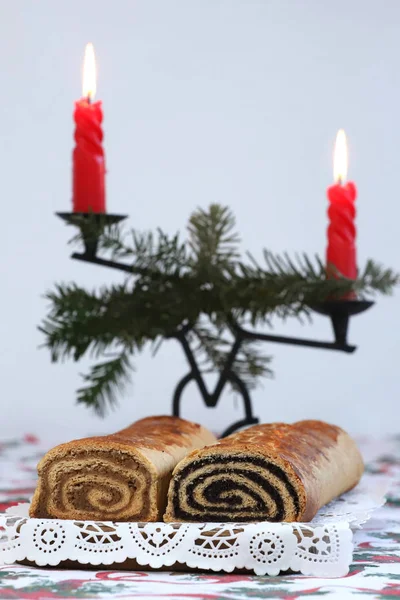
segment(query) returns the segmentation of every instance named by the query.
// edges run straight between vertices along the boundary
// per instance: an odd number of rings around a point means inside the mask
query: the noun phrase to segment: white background
[[[332,148],[337,129],[344,126],[350,143],[350,177],[358,185],[359,266],[370,256],[400,271],[399,238],[400,208],[400,2],[396,0],[119,0],[21,0],[14,2],[0,1],[1,233],[0,237],[1,277],[1,409],[0,434],[4,437],[28,431],[60,439],[121,428],[147,414],[169,413],[173,388],[187,368],[179,347],[167,342],[154,360],[148,353],[137,359],[133,384],[126,389],[118,409],[103,422],[75,402],[75,391],[89,363],[52,365],[47,350],[38,348],[44,340],[36,328],[47,311],[42,294],[56,282],[74,281],[89,288],[120,279],[117,273],[69,260],[71,231],[54,216],[56,210],[71,210],[72,103],[80,96],[82,55],[87,41],[95,43],[99,71],[98,98],[104,102],[109,212],[129,213],[131,225],[141,229],[183,230],[191,210],[215,202],[229,204],[236,213],[244,247],[259,256],[262,246],[278,251],[326,252],[326,188],[332,182]],[[382,300],[369,312],[352,320],[350,338],[360,348],[354,356],[299,348],[269,347],[274,356],[275,378],[253,394],[255,413],[264,420],[326,419],[356,432],[398,431],[400,321],[398,296]],[[217,410],[205,410],[194,387],[185,394],[183,415],[218,429],[241,417],[240,405],[227,393]],[[331,335],[329,322],[318,316],[312,326],[277,325],[276,332],[328,339]]]

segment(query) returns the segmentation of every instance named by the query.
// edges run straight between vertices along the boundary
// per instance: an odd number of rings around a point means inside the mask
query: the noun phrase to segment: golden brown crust
[[[30,508],[30,516],[44,518],[59,518],[89,520],[143,520],[154,521],[160,518],[165,507],[167,487],[173,468],[189,451],[214,442],[216,438],[212,433],[197,424],[176,417],[163,416],[145,418],[114,434],[75,440],[55,447],[46,454],[38,465],[39,480]]]
[[[276,502],[279,495],[286,506],[282,520],[309,521],[324,504],[357,484],[363,472],[362,458],[353,440],[341,428],[319,421],[308,420],[292,424],[277,423],[258,425],[219,440],[216,444],[192,452],[178,464],[174,471],[170,485],[167,510],[165,516],[165,521],[191,520],[190,515],[196,515],[191,505],[191,493],[198,495],[192,505],[197,507],[204,502],[204,513],[202,518],[206,520],[213,515],[228,518],[232,513],[232,520],[261,520],[270,516],[273,520],[280,515]],[[256,504],[255,500],[241,492],[243,500],[243,512],[237,507],[229,509],[229,491],[224,492],[224,477],[227,486],[232,488],[232,494],[237,494],[232,483],[236,478],[239,489],[247,479],[248,494],[258,494],[258,505],[264,505],[264,513],[256,517],[257,509],[251,510],[251,504]],[[215,504],[225,508],[218,513],[211,503],[211,486],[206,494],[206,482],[208,476],[215,497]],[[248,474],[251,469],[254,477],[264,477],[264,491],[260,482],[258,489]],[[275,502],[271,502],[271,490],[267,491],[269,485],[274,486]],[[221,469],[221,465],[225,465],[226,472],[211,475]]]

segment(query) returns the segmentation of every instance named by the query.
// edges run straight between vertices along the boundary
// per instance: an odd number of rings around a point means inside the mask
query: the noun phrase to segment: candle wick
[[[87,97],[87,102],[90,106],[91,102],[91,97],[89,94]]]

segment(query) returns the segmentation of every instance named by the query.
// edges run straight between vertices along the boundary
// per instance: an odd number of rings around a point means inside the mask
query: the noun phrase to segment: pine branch
[[[130,377],[129,372],[132,368],[127,354],[124,350],[119,356],[111,360],[99,363],[91,368],[90,373],[81,376],[86,384],[77,391],[77,402],[84,404],[88,407],[92,408],[99,416],[105,416],[107,406],[114,407],[117,403],[116,391],[122,391],[124,384],[130,381]]]
[[[233,315],[237,323],[269,324],[272,316],[281,318],[310,316],[310,307],[328,299],[341,298],[353,290],[359,297],[391,293],[400,280],[398,275],[372,261],[368,262],[356,281],[345,279],[338,273],[328,279],[324,263],[317,257],[280,255],[264,250],[261,263],[248,253],[245,261],[239,255],[239,237],[235,230],[235,219],[229,208],[211,205],[208,210],[199,209],[191,216],[188,227],[188,239],[181,242],[179,235],[169,236],[158,229],[156,234],[132,231],[129,236],[119,225],[100,229],[99,250],[111,254],[113,259],[131,260],[132,272],[123,285],[113,285],[89,292],[75,285],[58,285],[46,297],[51,307],[40,328],[53,361],[72,358],[76,361],[87,355],[97,358],[116,347],[120,349],[119,357],[95,365],[84,378],[87,385],[79,390],[77,399],[104,415],[106,403],[115,404],[115,390],[128,378],[130,354],[141,351],[147,342],[155,344],[170,337],[186,323],[192,323],[190,335],[204,372],[221,371],[229,355],[230,321]],[[270,358],[263,355],[254,341],[246,341],[233,366],[234,371],[251,386],[261,377],[270,374]],[[99,222],[86,219],[81,223],[86,236],[93,226],[93,235],[99,236]]]
[[[133,231],[128,236],[115,227],[111,230],[104,232],[99,241],[100,250],[110,251],[113,259],[127,258],[128,257],[134,259],[133,268],[134,272],[140,271],[144,274],[148,273],[153,275],[157,273],[168,274],[173,274],[178,273],[187,266],[186,245],[180,242],[179,234],[170,237],[159,229],[155,235],[151,232],[142,233]],[[126,240],[130,237],[130,242]]]
[[[193,256],[193,260],[197,265],[197,269],[204,270],[209,270],[216,267],[222,270],[231,270],[235,265],[239,257],[239,251],[238,247],[240,240],[239,235],[234,231],[236,223],[233,213],[226,207],[222,207],[216,204],[212,204],[207,211],[199,209],[189,218],[188,230],[189,235],[188,244]]]
[[[45,297],[50,303],[50,312],[39,328],[46,338],[45,345],[50,349],[52,361],[56,362],[72,356],[74,360],[79,360],[86,352],[89,346],[96,343],[93,334],[97,329],[91,325],[97,321],[101,322],[104,312],[103,308],[104,304],[102,300],[93,293],[89,293],[74,284],[69,286],[57,285],[55,291],[48,293]],[[103,351],[107,345],[108,340],[102,339],[103,345],[98,338],[97,343],[99,352]]]
[[[361,294],[368,295],[375,295],[379,293],[386,295],[391,295],[395,287],[400,284],[400,275],[393,272],[391,269],[385,268],[371,260],[368,260],[364,269],[358,280],[358,288],[356,287]]]
[[[279,276],[257,269],[257,276],[248,269],[245,275],[220,280],[218,286],[197,287],[198,279],[186,276],[173,282],[153,281],[149,278],[140,278],[134,283],[104,288],[98,293],[90,293],[75,286],[59,286],[47,296],[51,303],[51,310],[41,327],[54,361],[72,356],[77,361],[88,352],[98,355],[112,344],[117,342],[139,348],[146,342],[169,336],[187,320],[195,324],[203,314],[222,324],[226,322],[229,315],[235,312],[239,320],[249,317],[254,325],[260,322],[266,322],[274,314],[282,318],[309,314],[309,307],[328,298],[344,294],[351,290],[388,293],[399,279],[391,271],[383,270],[373,263],[369,262],[360,280],[354,283],[347,280],[317,279],[326,276],[316,273],[283,273]]]

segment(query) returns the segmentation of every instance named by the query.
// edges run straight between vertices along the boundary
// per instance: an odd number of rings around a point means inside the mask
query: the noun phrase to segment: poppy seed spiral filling
[[[300,514],[299,496],[295,487],[295,483],[283,469],[269,460],[249,455],[218,457],[211,455],[198,460],[185,466],[173,482],[171,490],[174,514],[178,520],[219,522],[228,521],[252,521],[267,520],[271,521],[296,520]]]

